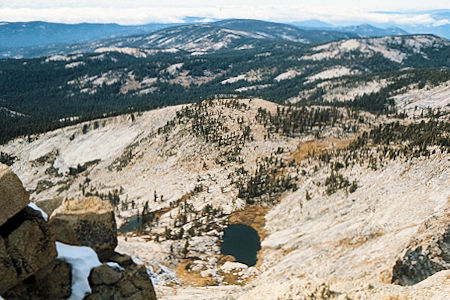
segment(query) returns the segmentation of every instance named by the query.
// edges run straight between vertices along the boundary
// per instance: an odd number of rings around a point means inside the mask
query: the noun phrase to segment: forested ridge
[[[195,102],[221,95],[233,95],[247,97],[259,97],[280,103],[299,96],[299,103],[352,107],[377,113],[390,113],[395,111],[390,97],[414,84],[420,86],[435,86],[450,79],[448,45],[438,49],[424,49],[424,56],[412,53],[400,64],[379,54],[369,55],[359,51],[353,51],[344,57],[316,60],[300,59],[311,52],[311,46],[285,41],[258,41],[257,48],[238,50],[224,50],[198,56],[182,51],[172,53],[158,52],[142,57],[116,52],[82,54],[59,57],[28,59],[0,59],[0,143],[2,144],[15,137],[39,133],[85,120],[172,105]],[[379,91],[357,97],[351,101],[329,101],[322,99],[326,88],[321,83],[334,80],[344,87],[366,81],[385,79],[390,83]],[[332,68],[344,68],[351,73],[334,79],[311,79],[313,75]],[[290,70],[297,70],[298,75],[280,81],[275,78]]]

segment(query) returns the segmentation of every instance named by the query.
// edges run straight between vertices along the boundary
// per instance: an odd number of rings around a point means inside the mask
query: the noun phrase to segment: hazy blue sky
[[[449,0],[344,0],[340,1],[318,0],[310,1],[298,0],[294,1],[282,0],[253,0],[249,1],[237,0],[220,1],[204,0],[174,0],[168,1],[160,0],[156,1],[152,0],[147,1],[141,0],[128,1],[104,0],[97,1],[91,0],[69,0],[65,1],[33,0],[20,1],[14,0],[0,0],[0,21],[25,21],[38,20],[73,23],[82,22],[114,22],[124,24],[140,24],[152,22],[179,22],[186,16],[213,18],[248,18],[286,22],[299,21],[311,19],[317,19],[335,24],[350,20],[358,22],[410,24],[425,24],[433,26],[450,24],[450,19],[436,19],[433,14],[423,11],[439,9],[450,9]],[[383,11],[398,12],[387,14]]]

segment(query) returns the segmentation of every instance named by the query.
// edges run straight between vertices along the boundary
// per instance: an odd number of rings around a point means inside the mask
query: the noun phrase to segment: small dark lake
[[[256,230],[249,226],[238,224],[234,225],[230,225],[224,232],[223,241],[221,245],[221,253],[225,255],[231,255],[235,258],[237,262],[243,263],[249,266],[254,266],[257,261],[257,252],[261,249],[260,238]]]
[[[152,213],[148,213],[148,214],[129,217],[130,218],[126,218],[126,223],[124,223],[119,229],[118,227],[118,232],[123,233],[132,232],[139,228],[141,226],[145,225],[145,224],[150,222],[153,220],[154,214]]]

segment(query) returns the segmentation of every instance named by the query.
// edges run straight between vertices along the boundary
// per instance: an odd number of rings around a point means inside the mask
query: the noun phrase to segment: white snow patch
[[[92,269],[101,265],[97,255],[93,249],[89,247],[67,245],[60,242],[56,242],[56,247],[58,254],[57,260],[58,259],[65,261],[72,266],[72,293],[69,300],[82,300],[87,294],[91,293],[91,290],[88,279],[90,273]]]
[[[112,268],[116,269],[120,271],[124,271],[124,268],[119,265],[118,263],[114,262],[107,262],[107,265],[111,267]]]
[[[45,221],[48,221],[48,215],[39,207],[35,204],[35,203],[31,202],[27,205],[31,208],[35,210],[40,212]]]

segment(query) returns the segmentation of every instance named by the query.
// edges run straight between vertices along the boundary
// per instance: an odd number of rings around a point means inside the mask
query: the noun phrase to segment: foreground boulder
[[[57,255],[54,237],[49,229],[40,212],[36,211],[29,207],[26,207],[0,227],[0,295],[29,277],[53,261]]]
[[[7,222],[8,219],[14,216],[23,209],[29,204],[29,196],[22,184],[20,180],[6,165],[0,164],[0,226]]]
[[[19,299],[23,300],[34,299],[66,299],[70,297],[71,293],[71,282],[72,278],[71,273],[71,266],[63,261],[58,260],[54,261],[38,272],[25,280],[20,284],[4,293],[3,297],[6,299]]]
[[[141,265],[137,265],[133,264],[123,268],[118,266],[114,267],[104,264],[92,270],[89,280],[92,290],[92,294],[85,299],[89,300],[114,299],[120,300],[123,299],[146,300],[156,300],[156,295],[151,280],[150,281],[145,267]]]
[[[401,285],[412,285],[417,283],[440,271],[450,269],[450,208],[447,208],[441,216],[434,216],[426,221],[418,230],[417,234],[409,243],[401,255],[394,264],[392,272],[392,282]]]
[[[70,245],[87,246],[93,248],[99,256],[100,260],[105,261],[113,254],[117,244],[117,228],[114,215],[114,211],[109,201],[103,200],[97,197],[89,197],[73,200],[65,200],[62,205],[53,212],[49,222],[52,229],[55,232],[56,240]]]
[[[65,202],[53,212],[50,223],[45,222],[40,210],[35,210],[29,206],[28,195],[17,176],[0,164],[0,197],[2,223],[0,227],[0,296],[6,299],[34,300],[41,299],[51,300],[71,298],[73,292],[72,287],[83,281],[90,281],[86,292],[93,291],[84,299],[119,299],[152,300],[156,298],[152,283],[144,266],[136,265],[129,256],[113,252],[117,242],[117,231],[113,209],[109,202],[96,197],[84,198]],[[65,255],[61,253],[61,247],[57,249],[55,243],[55,234],[58,241],[77,246],[87,246],[93,248],[97,253],[85,247],[78,248],[88,249],[97,261],[95,269],[85,271],[89,264],[76,248]],[[111,263],[101,265],[96,255]]]
[[[51,216],[54,211],[63,203],[64,199],[61,197],[57,197],[55,198],[47,199],[43,200],[39,200],[38,204],[37,202],[36,204],[49,216]]]

